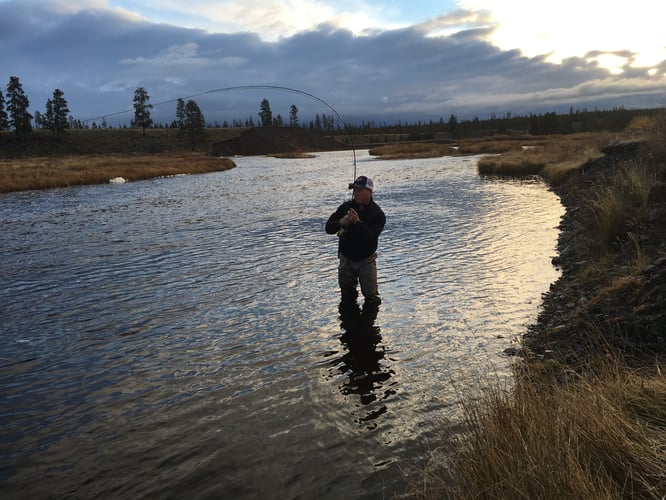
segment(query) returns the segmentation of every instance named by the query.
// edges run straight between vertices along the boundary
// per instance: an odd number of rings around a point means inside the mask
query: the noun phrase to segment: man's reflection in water
[[[340,388],[342,394],[349,395],[356,394],[360,396],[360,402],[365,406],[371,405],[364,417],[360,417],[360,422],[370,422],[387,411],[384,401],[390,396],[396,392],[388,383],[393,371],[381,361],[385,358],[385,347],[380,344],[381,340],[380,328],[374,325],[379,306],[365,307],[361,310],[356,303],[341,303],[339,307],[341,326],[344,332],[340,339],[347,352],[336,362],[338,369],[348,377]],[[374,428],[378,425],[374,424],[368,428]]]

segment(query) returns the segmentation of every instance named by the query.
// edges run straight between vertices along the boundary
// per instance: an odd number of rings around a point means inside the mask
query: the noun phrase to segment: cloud
[[[556,2],[536,2],[532,0],[459,0],[460,6],[466,9],[491,13],[497,28],[487,40],[505,50],[519,48],[527,57],[548,54],[550,62],[558,62],[569,57],[582,55],[580,51],[586,52],[594,50],[604,53],[615,53],[629,48],[637,54],[633,63],[643,66],[649,66],[657,64],[666,58],[666,37],[663,30],[664,7],[651,0],[634,0],[630,3],[617,1],[595,2],[576,0],[560,0]]]
[[[255,32],[263,41],[274,41],[311,29],[324,22],[346,29],[358,34],[375,25],[383,13],[392,11],[383,6],[357,0],[339,0],[335,2],[328,0],[280,0],[269,2],[262,0],[245,0],[241,2],[234,0],[194,0],[190,2],[179,0],[162,0],[155,8],[155,2],[137,0],[131,4],[148,13],[153,21],[183,26],[204,28],[211,33],[228,33]],[[391,23],[382,23],[383,27],[390,27]]]
[[[495,112],[517,114],[612,106],[665,106],[664,64],[647,67],[636,66],[636,53],[628,49],[607,52],[602,49],[552,63],[547,55],[527,56],[519,49],[503,50],[490,41],[499,27],[489,13],[458,10],[417,25],[356,33],[334,21],[317,25],[271,41],[249,32],[221,33],[152,22],[144,18],[91,1],[74,8],[68,3],[18,1],[0,1],[0,23],[15,31],[0,31],[0,58],[4,72],[0,79],[6,81],[13,75],[19,76],[34,109],[42,109],[55,88],[63,89],[73,115],[78,118],[108,116],[131,108],[134,88],[144,86],[155,103],[154,116],[157,121],[171,122],[176,106],[169,103],[180,97],[194,96],[209,122],[256,117],[261,98],[269,98],[274,112],[287,116],[290,103],[297,104],[303,121],[327,110],[319,102],[300,95],[267,88],[213,92],[209,90],[243,86],[279,86],[304,90],[334,106],[347,121],[373,120],[379,122],[437,119],[455,114],[461,118],[486,117]],[[612,54],[624,70],[616,75],[599,65],[599,59]],[[126,124],[131,117],[119,115]]]

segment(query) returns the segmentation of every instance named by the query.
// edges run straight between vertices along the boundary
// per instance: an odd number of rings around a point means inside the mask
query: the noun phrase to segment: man
[[[364,307],[377,307],[381,302],[377,284],[376,253],[379,236],[385,225],[385,215],[381,208],[373,201],[374,182],[366,176],[360,176],[348,187],[353,190],[353,199],[344,203],[329,217],[325,227],[327,234],[337,234],[339,238],[338,253],[339,259],[338,278],[343,304],[355,304],[358,294],[356,285],[360,282],[361,291],[365,299]]]

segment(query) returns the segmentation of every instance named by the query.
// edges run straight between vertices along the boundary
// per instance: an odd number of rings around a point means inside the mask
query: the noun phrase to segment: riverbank
[[[345,145],[324,136],[307,130],[282,127],[259,128],[226,128],[206,129],[204,136],[192,152],[183,135],[176,129],[149,129],[144,133],[139,129],[112,129],[70,130],[59,138],[46,130],[36,130],[21,139],[10,133],[0,133],[0,193],[106,183],[113,179],[127,182],[173,175],[207,173],[233,168],[236,164],[228,156],[241,155],[273,155],[292,158],[312,158],[312,152],[345,149]]]
[[[516,382],[510,390],[490,384],[480,398],[465,395],[465,432],[443,438],[442,455],[415,488],[421,498],[664,498],[666,494],[666,388],[664,361],[666,355],[666,143],[663,133],[666,117],[661,117],[645,130],[642,140],[618,143],[604,148],[600,154],[571,169],[553,187],[567,210],[561,222],[557,256],[553,262],[563,272],[543,298],[543,305],[537,321],[524,336],[522,346],[507,354],[516,355]]]
[[[666,175],[662,161],[656,159],[655,154],[662,155],[653,144],[636,141],[610,145],[604,149],[602,157],[586,163],[562,185],[554,188],[565,206],[566,212],[561,222],[557,256],[553,263],[561,268],[562,276],[544,297],[542,310],[537,322],[524,337],[525,355],[555,360],[574,367],[601,348],[621,353],[628,362],[636,363],[645,358],[649,364],[666,355]]]
[[[247,129],[239,128],[222,128],[206,129],[204,137],[196,144],[193,151],[186,137],[175,128],[143,130],[139,129],[69,129],[59,137],[47,130],[35,129],[29,134],[19,137],[8,131],[0,132],[0,193],[108,183],[112,178],[129,182],[173,175],[206,173],[230,169],[235,166],[233,160],[210,155],[211,143],[233,139]]]
[[[134,154],[77,155],[41,157],[26,157],[11,159],[0,159],[0,193],[4,193],[27,190],[42,189],[109,183],[113,178],[115,182],[135,181],[174,175],[206,173],[225,170],[236,167],[232,159],[215,157],[202,153],[173,152],[174,153]]]

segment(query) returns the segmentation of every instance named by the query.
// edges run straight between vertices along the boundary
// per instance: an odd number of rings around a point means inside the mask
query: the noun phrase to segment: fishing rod
[[[163,101],[153,104],[153,106],[159,106],[176,102],[180,99],[190,99],[201,96],[216,93],[240,90],[254,90],[258,89],[269,90],[279,90],[306,96],[319,102],[332,111],[343,126],[351,147],[353,156],[353,173],[352,182],[356,179],[357,169],[357,164],[355,147],[354,142],[347,123],[333,106],[321,98],[308,92],[290,87],[274,85],[243,85],[241,86],[233,86],[214,89],[184,97]],[[83,120],[87,122],[107,117],[120,115],[132,111],[126,110]]]

